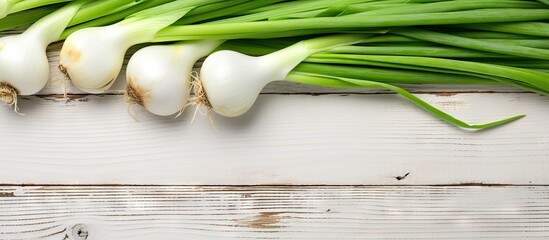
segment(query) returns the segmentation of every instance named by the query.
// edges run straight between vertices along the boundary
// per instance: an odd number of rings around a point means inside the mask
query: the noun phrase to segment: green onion
[[[283,79],[293,68],[310,55],[314,53],[338,46],[351,44],[360,42],[370,36],[366,35],[359,35],[346,34],[342,35],[337,35],[327,36],[304,40],[278,51],[259,57],[254,57],[242,54],[232,51],[217,51],[206,58],[201,68],[200,75],[201,82],[207,95],[207,99],[199,99],[199,102],[207,102],[216,113],[224,116],[233,117],[241,115],[248,111],[264,86],[270,82]]]
[[[443,120],[459,127],[471,129],[485,129],[507,123],[525,116],[519,115],[509,118],[485,124],[472,125],[464,122],[432,106],[401,88],[380,81],[395,82],[395,76],[411,78],[408,80],[417,83],[423,79],[428,79],[435,76],[443,80],[449,80],[448,74],[436,73],[421,73],[403,70],[391,72],[384,69],[365,71],[356,67],[336,66],[313,64],[300,64],[308,55],[323,49],[327,50],[337,48],[339,44],[347,45],[350,41],[346,44],[340,38],[346,35],[304,40],[281,50],[259,57],[251,57],[231,51],[220,51],[211,55],[204,61],[201,71],[201,83],[207,96],[207,103],[215,112],[224,116],[234,117],[245,113],[253,104],[263,86],[272,81],[282,79],[319,86],[340,87],[363,87],[388,89],[395,92]],[[317,53],[312,55],[314,57],[325,56],[344,59],[348,55],[340,54]],[[462,80],[467,79],[474,83],[493,83],[489,80],[465,76],[461,76]],[[356,55],[350,55],[350,59],[360,59],[371,56]],[[364,42],[365,38],[355,42]],[[378,81],[369,81],[370,77]],[[406,61],[401,61],[400,64],[406,64]],[[304,49],[300,49],[304,46],[309,46]],[[387,57],[385,56],[372,56],[376,57]],[[314,50],[309,49],[312,45]],[[359,80],[352,77],[359,77]]]

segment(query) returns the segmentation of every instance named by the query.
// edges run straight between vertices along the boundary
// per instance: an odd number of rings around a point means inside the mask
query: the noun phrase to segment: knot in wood
[[[85,240],[88,238],[88,234],[89,235],[87,226],[83,224],[76,224],[76,225],[72,227],[72,239],[79,240]]]

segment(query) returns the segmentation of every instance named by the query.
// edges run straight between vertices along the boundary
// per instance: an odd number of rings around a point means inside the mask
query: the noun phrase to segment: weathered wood
[[[194,124],[189,123],[194,109],[189,109],[180,118],[152,116],[137,109],[137,122],[129,114],[121,96],[91,96],[61,101],[57,98],[32,98],[20,101],[20,108],[27,116],[19,116],[7,107],[0,108],[0,183],[19,184],[220,184],[224,185],[275,184],[450,184],[474,182],[513,184],[548,184],[549,154],[549,99],[535,94],[499,93],[495,94],[418,95],[424,99],[471,123],[491,121],[521,113],[528,114],[526,118],[502,127],[482,132],[471,132],[456,128],[433,117],[393,94],[339,95],[262,95],[250,113],[242,117],[230,119],[214,116],[215,131],[208,123],[208,117],[199,114]],[[395,178],[409,172],[408,176],[400,181]]]
[[[54,187],[31,187],[2,187],[0,191],[0,239],[49,239],[53,240],[76,239],[100,240],[182,239],[391,239],[549,239],[549,187]]]

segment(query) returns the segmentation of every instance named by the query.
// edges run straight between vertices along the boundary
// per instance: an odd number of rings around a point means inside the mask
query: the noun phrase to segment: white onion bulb
[[[7,37],[0,39],[0,78],[3,84],[7,83],[17,90],[19,95],[31,95],[36,93],[44,87],[49,78],[49,63],[46,54],[46,47],[43,42],[36,38],[23,34],[21,35]]]
[[[22,34],[0,38],[0,97],[3,102],[9,105],[16,104],[18,95],[31,95],[40,91],[45,85],[49,79],[49,64],[46,53],[46,49],[49,44],[57,40],[69,22],[76,13],[82,4],[70,4],[65,7],[41,19],[34,24]]]
[[[127,79],[126,98],[129,102],[139,104],[153,114],[164,116],[172,115],[177,113],[183,111],[188,102],[191,89],[190,90],[191,73],[194,65],[197,60],[207,55],[221,43],[221,41],[211,40],[186,42],[169,45],[155,46],[145,47],[134,54],[129,61],[126,75]]]
[[[249,110],[254,103],[259,94],[266,84],[278,80],[284,80],[290,71],[311,54],[332,48],[338,46],[352,44],[360,42],[365,39],[366,35],[346,34],[327,36],[304,40],[281,50],[259,57],[254,57],[242,54],[237,52],[225,50],[216,52],[207,57],[202,66],[200,78],[206,93],[209,103],[214,111],[222,116],[231,117],[240,116]]]
[[[240,116],[249,110],[255,101],[264,86],[273,81],[279,80],[283,80],[291,70],[312,53],[310,50],[300,44],[296,44],[286,49],[260,57],[254,57],[242,54],[234,51],[224,50],[216,52],[207,57],[202,66],[200,79],[207,94],[209,103],[212,107],[213,111],[223,116],[232,117]]]
[[[85,92],[94,93],[102,93],[110,88],[119,74],[123,64],[125,54],[129,47],[138,43],[132,40],[132,36],[123,31],[124,29],[115,25],[110,26],[87,28],[77,31],[69,36],[66,40],[60,53],[60,67],[69,77],[74,85]]]
[[[93,93],[102,93],[110,88],[120,73],[123,63],[125,54],[129,47],[141,43],[146,43],[153,39],[156,33],[161,29],[170,25],[182,17],[193,8],[188,6],[190,2],[186,0],[177,0],[142,11],[130,16],[124,20],[115,24],[107,26],[81,29],[72,34],[66,39],[60,54],[60,63],[59,67],[66,73],[76,87],[86,92]]]

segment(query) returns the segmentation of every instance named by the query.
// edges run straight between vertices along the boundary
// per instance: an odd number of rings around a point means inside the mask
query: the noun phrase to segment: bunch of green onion
[[[17,105],[17,96],[35,94],[43,87],[48,78],[45,47],[53,41],[64,40],[59,66],[78,88],[90,93],[102,93],[110,88],[120,73],[127,49],[131,46],[148,43],[131,57],[126,71],[127,83],[125,94],[128,102],[142,106],[151,113],[164,116],[181,113],[188,105],[204,105],[218,114],[229,117],[240,116],[249,110],[264,86],[272,81],[284,80],[319,86],[341,88],[378,88],[393,91],[450,124],[467,129],[483,129],[508,123],[524,116],[520,115],[484,124],[468,124],[436,108],[405,90],[402,86],[411,84],[510,85],[549,96],[549,22],[549,6],[546,0],[312,0],[285,1],[281,0],[143,0],[139,1],[119,0],[92,1],[88,0],[0,0],[0,31],[25,28],[21,35],[0,38],[0,99],[9,105]],[[196,62],[205,57],[199,74],[192,72]]]

